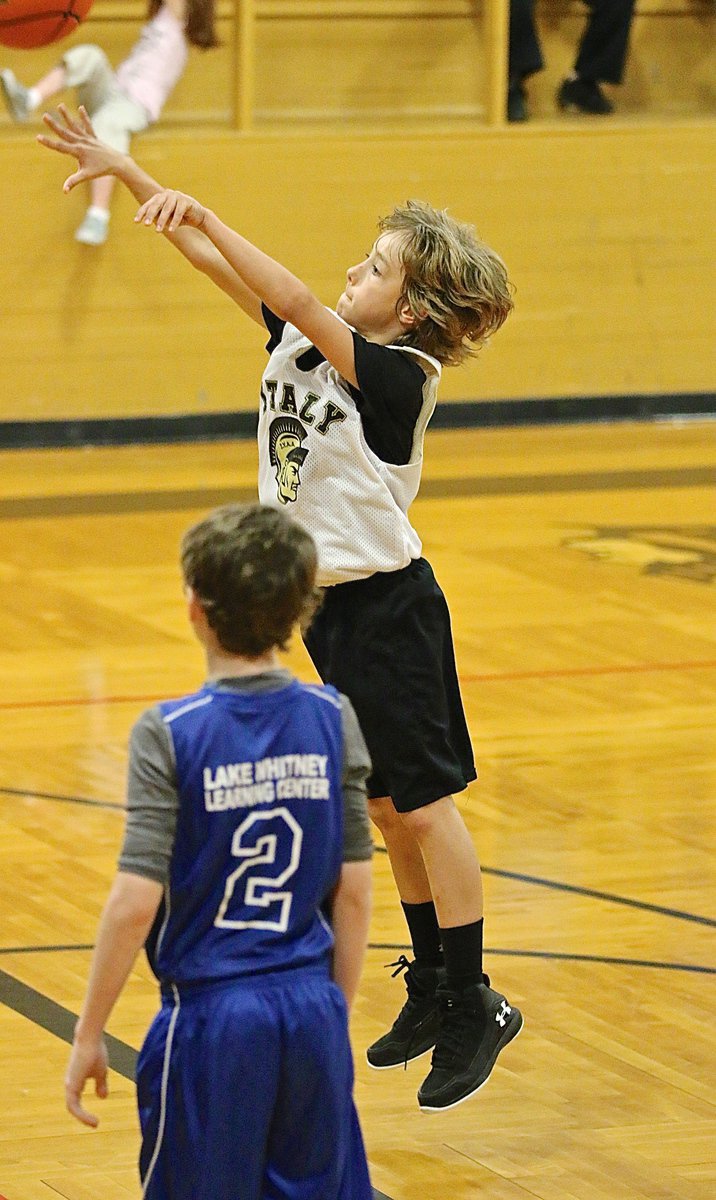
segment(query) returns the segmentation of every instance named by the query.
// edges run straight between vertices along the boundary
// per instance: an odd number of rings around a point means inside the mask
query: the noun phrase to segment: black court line
[[[545,888],[584,896],[649,912],[710,927],[716,927],[716,919],[709,917],[663,906],[583,886],[483,865],[481,869],[485,873]],[[98,807],[123,812],[127,811],[123,804],[67,795],[0,787],[0,795],[5,794],[30,798],[34,797],[62,802]],[[375,852],[386,854],[386,849],[382,846],[374,846]]]
[[[653,960],[645,960],[614,956],[581,954],[564,952],[534,951],[485,947],[483,954],[508,957],[580,962],[599,964],[632,966],[671,971],[679,971],[707,975],[716,975],[716,967],[699,964],[681,963]],[[376,950],[411,952],[412,948],[409,944],[391,943],[370,943],[367,949]]]
[[[90,951],[94,949],[94,944],[81,944],[61,944],[30,946],[20,946],[0,948],[0,955],[26,954],[35,953],[78,951]]]
[[[621,965],[676,971],[683,971],[697,974],[716,975],[716,967],[699,964],[637,959],[617,956],[594,955],[566,952],[537,951],[508,948],[485,947],[484,955],[564,961],[587,962],[598,964]],[[79,944],[23,946],[0,948],[0,955],[66,952],[86,952],[94,950],[94,944]],[[369,943],[366,949],[371,950],[410,952],[412,948],[408,943]]]
[[[31,789],[20,789],[5,787],[0,787],[0,794],[22,797],[31,799],[36,798],[115,810],[126,812],[126,806],[120,803],[99,800],[75,796],[42,792]]]
[[[143,492],[88,494],[76,494],[53,496],[15,497],[0,500],[0,518],[47,518],[81,516],[119,515],[130,513],[151,513],[167,511],[201,510],[229,502],[254,503],[258,500],[257,489],[238,486],[234,488],[208,488]]]
[[[77,1019],[77,1015],[0,969],[0,1002],[60,1039],[71,1045]],[[137,1051],[111,1035],[105,1035],[112,1068],[134,1082],[137,1056]]]
[[[716,927],[716,919],[638,900],[582,886],[482,865],[481,869],[484,874],[489,874],[559,891],[581,895],[654,913],[711,927]],[[387,854],[386,847],[375,845],[374,850],[378,853]]]
[[[560,891],[581,895],[662,915],[711,927],[716,927],[716,919],[626,897],[581,886],[496,868],[482,867],[485,873]]]
[[[420,499],[440,499],[476,496],[541,494],[609,490],[702,487],[716,483],[716,466],[700,466],[656,469],[640,471],[626,470],[575,473],[470,477],[423,480]],[[13,519],[112,515],[205,509],[229,502],[257,502],[256,486],[227,488],[202,488],[145,492],[116,492],[100,494],[12,497],[0,499],[0,518]]]
[[[0,969],[0,1002],[60,1039],[71,1045],[78,1016]],[[111,1069],[130,1081],[135,1082],[138,1051],[115,1037],[105,1033]],[[385,1194],[373,1189],[373,1200],[391,1200]]]

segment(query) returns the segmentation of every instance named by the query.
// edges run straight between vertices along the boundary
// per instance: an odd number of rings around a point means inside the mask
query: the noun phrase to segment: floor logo
[[[670,575],[695,582],[711,584],[716,577],[716,527],[704,526],[667,526],[647,525],[643,526],[598,526],[564,539],[562,545],[607,561],[635,567],[646,575]]]

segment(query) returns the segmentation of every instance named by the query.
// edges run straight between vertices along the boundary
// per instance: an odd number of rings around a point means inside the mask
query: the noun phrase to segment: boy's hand
[[[158,232],[175,232],[182,224],[199,229],[203,226],[206,215],[206,209],[190,196],[175,190],[163,189],[142,205],[134,218],[135,222],[149,225],[154,224]]]
[[[54,139],[42,134],[37,135],[37,142],[60,153],[75,156],[80,169],[67,178],[63,186],[64,192],[69,192],[79,183],[113,173],[122,156],[119,152],[101,142],[96,136],[86,110],[80,105],[77,117],[72,117],[64,104],[59,104],[58,110],[62,118],[62,123],[54,116],[48,113],[43,114],[43,122],[58,136]]]
[[[97,1117],[82,1107],[81,1100],[82,1093],[88,1080],[94,1078],[96,1095],[103,1100],[108,1094],[107,1074],[108,1066],[108,1054],[104,1040],[85,1043],[74,1040],[65,1080],[66,1109],[80,1122],[94,1128],[100,1123]]]

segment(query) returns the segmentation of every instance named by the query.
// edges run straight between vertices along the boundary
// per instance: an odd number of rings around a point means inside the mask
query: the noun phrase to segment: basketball
[[[94,0],[6,0],[0,0],[0,44],[8,47],[30,49],[44,46],[60,40],[74,32],[87,15]]]

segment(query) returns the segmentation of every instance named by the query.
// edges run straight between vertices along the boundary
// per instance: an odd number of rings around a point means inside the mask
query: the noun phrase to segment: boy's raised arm
[[[286,268],[227,225],[213,212],[185,193],[167,189],[155,194],[141,206],[134,220],[154,226],[173,239],[186,224],[202,231],[227,263],[261,301],[278,316],[296,327],[310,340],[350,383],[357,385],[353,338],[349,327],[321,303],[308,286]]]
[[[57,136],[37,135],[37,141],[48,148],[75,158],[79,168],[64,181],[63,190],[67,193],[79,184],[104,175],[113,175],[123,183],[141,206],[162,190],[160,185],[130,157],[104,144],[97,138],[85,109],[81,106],[76,117],[72,116],[64,104],[58,106],[62,121],[47,112],[42,116],[46,125]],[[167,233],[167,237],[195,268],[201,271],[226,292],[248,316],[263,326],[261,301],[210,241],[197,229],[185,224],[175,232]]]

